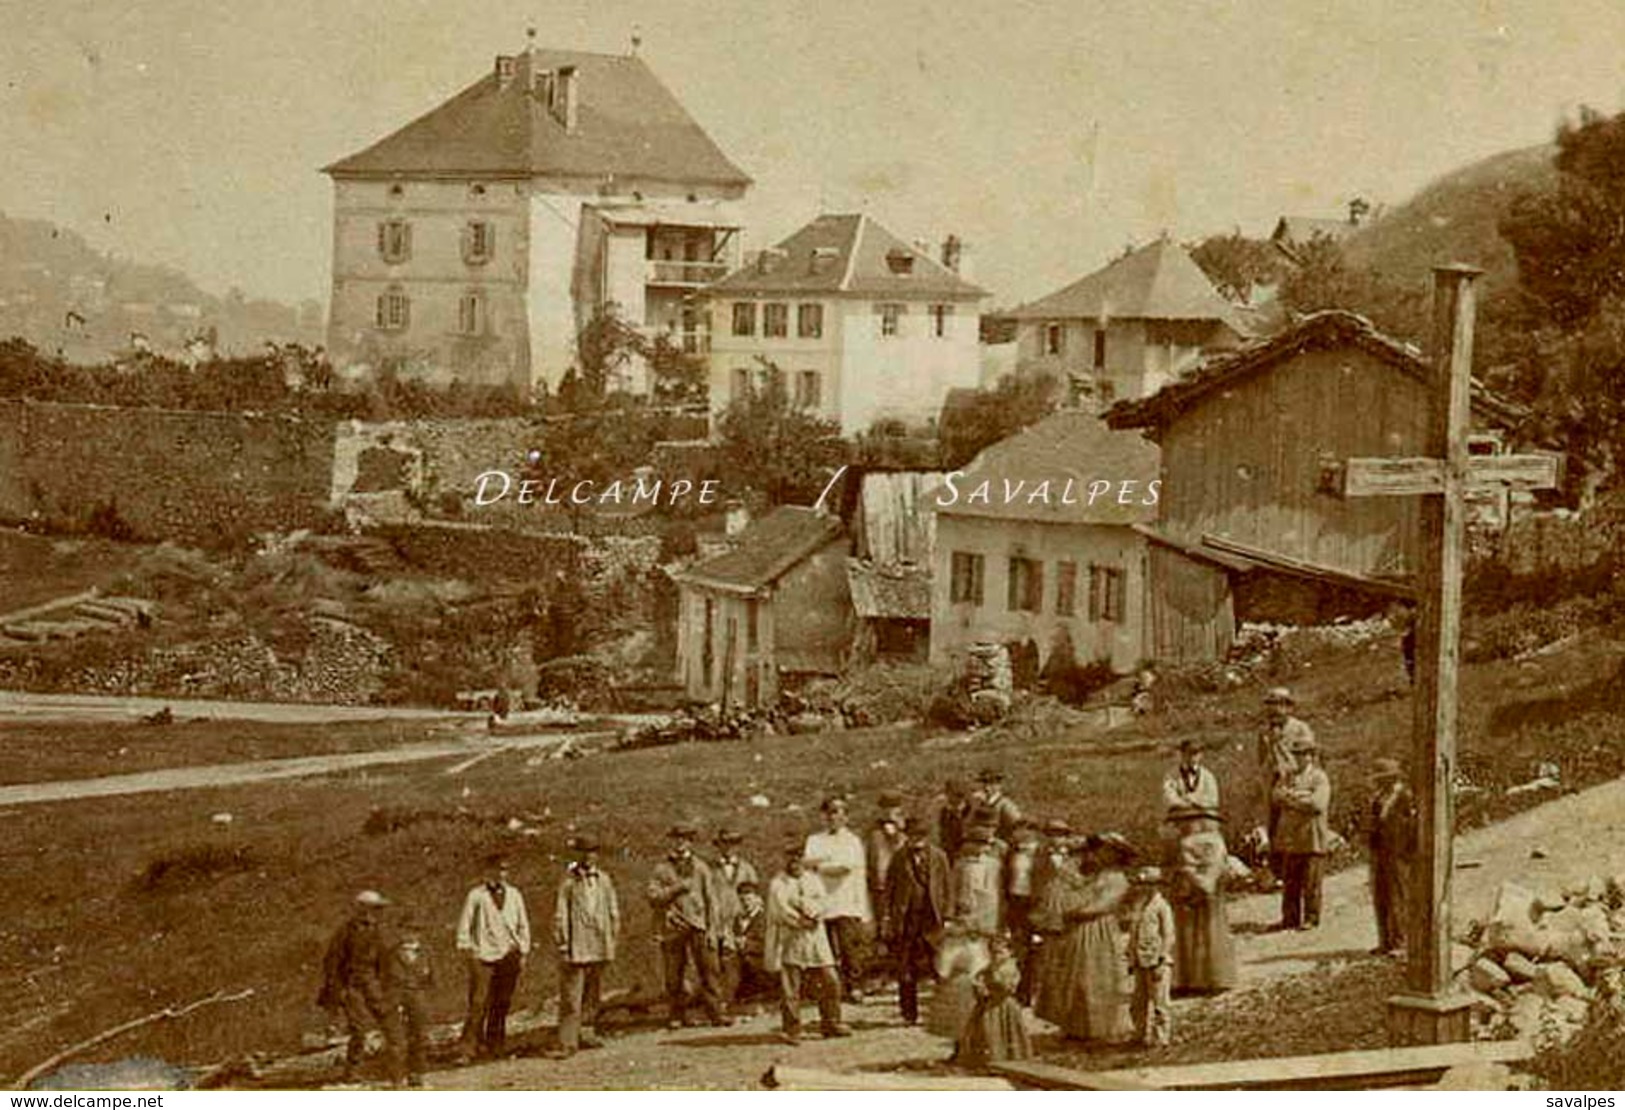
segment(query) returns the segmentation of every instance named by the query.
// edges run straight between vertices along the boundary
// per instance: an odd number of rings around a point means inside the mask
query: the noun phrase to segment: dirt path
[[[448,719],[485,720],[485,714],[432,709],[283,703],[265,703],[164,698],[50,694],[0,691],[0,717],[71,721],[104,720],[130,721],[169,707],[178,719],[245,720],[275,723],[311,724],[387,720],[431,720]]]
[[[372,766],[418,762],[460,757],[472,759],[502,752],[553,746],[568,740],[597,742],[615,734],[606,732],[580,733],[571,730],[520,736],[508,736],[497,739],[476,736],[436,743],[424,743],[377,750],[204,766],[184,767],[89,779],[33,783],[0,787],[0,807],[76,800],[121,795],[241,785],[278,779],[344,772]]]
[[[635,1032],[611,1038],[605,1048],[562,1061],[522,1059],[432,1074],[428,1086],[443,1089],[757,1089],[763,1074],[775,1063],[839,1071],[892,1070],[930,1067],[947,1059],[949,1042],[901,1024],[891,995],[846,1008],[855,1037],[826,1042],[813,1035],[794,1048],[776,1041],[777,1015],[771,1010],[749,1017],[731,1029]],[[1458,839],[1454,905],[1457,924],[1488,912],[1497,885],[1510,878],[1538,890],[1593,875],[1625,873],[1625,778],[1560,798]],[[1244,990],[1253,989],[1273,978],[1310,970],[1323,961],[1363,957],[1376,942],[1364,866],[1338,873],[1325,882],[1322,928],[1309,933],[1247,933],[1278,920],[1279,898],[1253,895],[1231,904]],[[1537,847],[1546,858],[1530,858]]]

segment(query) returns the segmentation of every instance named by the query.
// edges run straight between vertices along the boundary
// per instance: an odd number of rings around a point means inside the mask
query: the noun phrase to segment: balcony
[[[695,289],[711,284],[728,273],[728,263],[716,262],[649,259],[647,263],[646,285]]]
[[[667,341],[685,354],[696,355],[707,355],[711,349],[711,333],[709,329],[699,327],[683,330],[672,328],[646,327],[635,329],[643,338],[651,342],[658,338]]]

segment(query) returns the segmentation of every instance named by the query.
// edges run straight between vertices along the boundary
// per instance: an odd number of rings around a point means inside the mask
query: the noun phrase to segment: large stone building
[[[820,216],[710,289],[715,321],[710,370],[710,401],[716,411],[763,383],[771,365],[778,368],[795,403],[839,423],[843,434],[857,433],[883,417],[921,423],[937,416],[950,389],[979,385],[978,304],[988,294],[961,274],[963,247],[950,236],[937,255],[907,243],[864,214],[831,214]]]
[[[574,361],[576,337],[584,324],[607,305],[633,327],[677,334],[684,347],[702,354],[707,339],[703,315],[691,297],[737,265],[739,219],[734,210],[751,180],[725,156],[639,57],[537,49],[533,45],[521,54],[497,56],[492,72],[433,110],[359,153],[325,167],[334,184],[334,242],[329,344],[339,367],[393,367],[437,381],[555,387]]]

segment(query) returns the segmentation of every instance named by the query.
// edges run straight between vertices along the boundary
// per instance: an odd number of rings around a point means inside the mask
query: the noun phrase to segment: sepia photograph
[[[0,0],[0,876],[0,1081],[16,1106],[161,1107],[168,1092],[374,1092],[845,1091],[916,1098],[927,1092],[1520,1091],[1548,1106],[1608,1107],[1625,1080],[1625,8],[1615,0],[1006,0]]]

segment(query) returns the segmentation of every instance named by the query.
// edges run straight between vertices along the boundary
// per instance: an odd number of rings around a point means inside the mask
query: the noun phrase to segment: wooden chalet
[[[1152,587],[1168,617],[1158,621],[1154,646],[1160,658],[1188,658],[1221,650],[1222,628],[1245,620],[1305,623],[1372,614],[1396,599],[1408,599],[1418,563],[1418,508],[1415,499],[1345,499],[1341,494],[1341,459],[1422,453],[1431,369],[1415,348],[1383,335],[1361,316],[1335,310],[1312,314],[1274,337],[1213,358],[1149,397],[1116,405],[1105,416],[1113,429],[1136,428],[1161,448],[1161,495],[1157,520],[1148,531],[1153,545]],[[1474,383],[1474,454],[1501,454],[1501,432],[1517,411]],[[1154,557],[1158,549],[1183,555],[1177,562]]]

